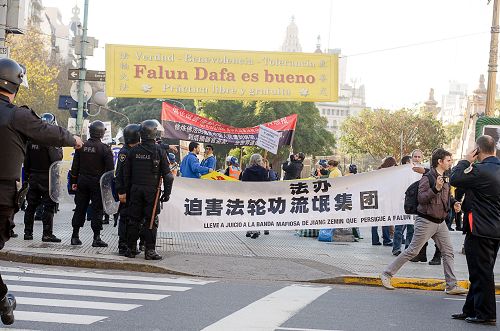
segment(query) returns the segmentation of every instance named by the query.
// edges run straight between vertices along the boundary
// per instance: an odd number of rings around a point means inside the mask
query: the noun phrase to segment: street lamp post
[[[493,15],[491,31],[490,52],[489,62],[488,69],[488,82],[487,93],[486,108],[485,110],[486,116],[493,116],[495,109],[496,83],[497,64],[498,50],[498,35],[500,31],[499,22],[499,7],[498,0],[494,0],[493,7]]]

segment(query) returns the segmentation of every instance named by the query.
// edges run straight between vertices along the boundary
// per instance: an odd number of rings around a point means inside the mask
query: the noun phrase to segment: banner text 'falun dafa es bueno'
[[[299,101],[307,102],[338,101],[338,56],[334,54],[291,53],[198,49],[157,47],[107,44],[106,49],[106,93],[110,97],[201,99]]]

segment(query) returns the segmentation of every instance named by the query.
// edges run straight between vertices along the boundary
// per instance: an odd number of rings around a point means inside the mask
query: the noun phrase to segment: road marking
[[[466,299],[464,298],[442,298],[446,300],[459,301],[466,301]],[[500,301],[496,301],[496,303],[500,303]]]
[[[88,325],[107,318],[107,316],[80,315],[74,314],[59,314],[55,313],[37,312],[19,311],[15,310],[15,319],[19,321],[26,321],[45,322],[58,323],[73,324]]]
[[[153,290],[164,291],[186,291],[192,289],[189,287],[171,286],[157,285],[125,283],[108,282],[98,281],[74,280],[70,279],[52,278],[26,277],[28,276],[2,275],[3,279],[7,280],[25,282],[58,284],[73,285],[93,286],[100,287],[121,288],[132,289]]]
[[[299,311],[322,295],[330,290],[330,287],[323,287],[300,285],[291,285],[272,293],[261,299],[256,301],[245,307],[207,327],[201,331],[241,330],[250,329],[254,330],[272,330],[279,329],[279,326],[285,322]]]
[[[136,308],[141,307],[141,305],[129,304],[122,304],[105,302],[95,301],[64,300],[56,299],[44,299],[40,298],[24,297],[16,296],[16,300],[18,305],[31,305],[40,306],[63,307],[79,308],[92,309],[109,310],[116,311],[129,311]]]
[[[141,293],[121,292],[117,292],[94,290],[86,290],[70,288],[37,287],[33,286],[9,285],[9,290],[13,292],[27,292],[31,293],[54,294],[66,295],[81,296],[99,297],[110,298],[125,299],[134,300],[151,300],[155,301],[163,299],[170,296],[168,295],[146,294]]]
[[[55,269],[56,270],[22,268],[12,267],[0,267],[0,272],[8,272],[32,274],[69,277],[92,278],[100,279],[123,280],[139,281],[163,283],[172,283],[190,285],[204,285],[216,282],[217,281],[205,281],[182,277],[175,277],[171,278],[161,277],[131,276],[116,274],[105,274],[93,272],[66,271]]]

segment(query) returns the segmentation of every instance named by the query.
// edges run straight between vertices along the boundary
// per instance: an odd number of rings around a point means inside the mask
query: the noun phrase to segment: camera
[[[448,176],[442,176],[443,180],[445,183],[449,183],[450,179]]]

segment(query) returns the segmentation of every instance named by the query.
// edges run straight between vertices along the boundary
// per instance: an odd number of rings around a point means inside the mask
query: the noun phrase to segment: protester
[[[268,171],[265,166],[264,160],[260,154],[253,154],[250,158],[248,166],[246,168],[243,172],[241,176],[241,181],[259,182],[264,181],[270,181],[271,179]],[[247,231],[246,236],[255,239],[259,237],[261,231]]]
[[[285,173],[284,178],[284,180],[300,179],[301,177],[301,173],[303,169],[303,162],[305,158],[305,157],[304,153],[300,153],[296,154],[291,154],[289,160],[283,163],[282,168]]]
[[[452,315],[453,319],[465,319],[468,323],[496,325],[496,308],[494,270],[496,259],[500,244],[500,161],[496,156],[495,140],[491,136],[483,135],[477,139],[475,150],[467,154],[466,159],[461,161],[453,168],[450,178],[450,184],[466,191],[465,196],[470,208],[465,219],[464,230],[466,231],[465,250],[469,273],[470,289],[461,313]],[[475,160],[480,162],[474,164]]]
[[[213,153],[214,151],[214,149],[212,145],[206,145],[205,148],[204,154],[204,158],[201,163],[201,167],[202,166],[212,169],[216,169],[216,158]]]
[[[393,242],[392,255],[398,256],[401,252],[401,248],[403,242],[405,245],[405,250],[409,245],[412,238],[414,229],[413,228],[413,224],[404,224],[400,225],[396,225],[394,235]],[[409,164],[413,158],[409,155],[407,155],[402,157],[401,161],[401,165]],[[404,237],[404,232],[406,229],[406,240]]]
[[[338,168],[339,164],[339,161],[335,159],[333,159],[328,161],[328,165],[329,177],[330,178],[342,177],[342,173],[340,169]]]
[[[239,167],[239,163],[237,158],[232,156],[228,156],[226,160],[227,167],[224,173],[225,175],[239,180],[241,173],[241,168]]]
[[[345,174],[345,176],[349,176],[354,175],[358,173],[357,165],[355,164],[350,164],[348,169],[348,173]],[[352,229],[352,233],[356,241],[357,241],[364,238],[361,235],[359,227],[353,227]]]
[[[417,216],[415,223],[415,230],[413,238],[408,248],[403,252],[390,264],[380,276],[383,286],[389,289],[395,289],[391,284],[391,279],[404,264],[417,255],[420,250],[427,241],[432,237],[442,252],[444,272],[446,284],[445,292],[452,295],[463,294],[468,292],[457,285],[457,280],[454,273],[454,260],[453,247],[451,243],[449,232],[444,220],[450,208],[450,187],[447,177],[443,174],[450,169],[452,162],[451,153],[439,148],[434,151],[432,155],[430,171],[419,180]]]
[[[392,246],[393,244],[390,237],[390,226],[382,226],[382,230],[383,244],[385,246]],[[383,161],[383,163],[377,168],[380,169],[392,167],[397,165],[397,163],[394,157],[390,156],[387,156]],[[372,245],[374,245],[378,246],[382,245],[380,242],[378,232],[378,227],[374,226],[373,228],[372,226]]]
[[[210,168],[203,166],[201,166],[197,156],[200,152],[200,147],[199,143],[195,142],[190,142],[189,147],[188,145],[189,152],[184,158],[181,163],[180,167],[181,177],[192,178],[200,178],[201,176],[213,171],[214,168]]]
[[[270,181],[275,181],[279,180],[279,177],[277,173],[273,170],[272,165],[269,161],[270,160],[264,159],[265,168],[267,169],[269,173]]]

